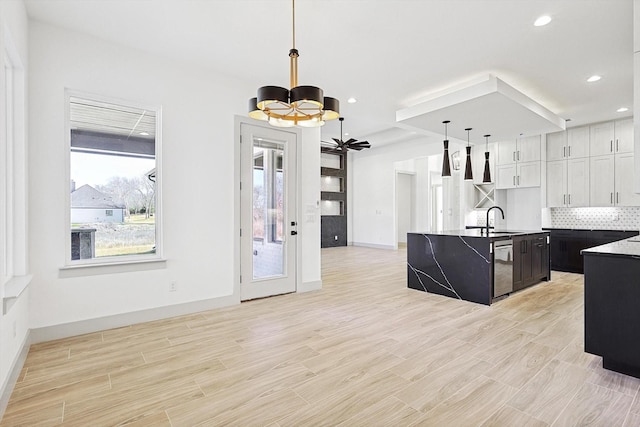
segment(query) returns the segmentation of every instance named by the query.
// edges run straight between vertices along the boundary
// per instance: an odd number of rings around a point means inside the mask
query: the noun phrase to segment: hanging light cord
[[[295,49],[295,0],[292,0],[292,44],[292,48]]]

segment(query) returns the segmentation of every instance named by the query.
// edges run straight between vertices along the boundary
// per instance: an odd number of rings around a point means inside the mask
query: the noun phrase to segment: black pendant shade
[[[492,135],[484,135],[486,141],[485,162],[484,166],[483,183],[490,183],[491,181],[491,177],[489,159],[490,154],[488,150],[488,138]]]
[[[442,172],[441,177],[450,177],[451,175],[450,158],[448,148],[449,142],[447,138],[447,124],[451,122],[447,120],[442,122],[445,126],[445,140],[443,141],[444,147],[443,159]]]
[[[466,148],[466,160],[465,169],[464,180],[473,180],[472,166],[471,157],[471,149],[469,141],[469,133],[472,128],[466,128],[467,134],[468,144]]]

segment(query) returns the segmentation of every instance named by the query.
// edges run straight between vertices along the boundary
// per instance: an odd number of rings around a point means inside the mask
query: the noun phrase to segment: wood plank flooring
[[[33,345],[0,426],[219,426],[537,426],[638,426],[640,422],[640,380],[601,369],[601,359],[583,352],[583,276],[553,271],[552,281],[527,289],[488,307],[411,290],[406,287],[406,250],[393,251],[348,247],[322,250],[323,290],[302,294],[291,294],[243,303],[237,306]]]

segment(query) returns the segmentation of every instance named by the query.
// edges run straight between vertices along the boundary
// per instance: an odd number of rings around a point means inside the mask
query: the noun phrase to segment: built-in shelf
[[[474,190],[474,208],[477,209],[488,208],[495,205],[495,183],[488,183],[486,184],[473,184]]]
[[[341,154],[337,154],[326,152],[321,152],[321,168],[343,169],[342,165],[343,157]]]
[[[343,178],[336,176],[322,176],[321,183],[321,192],[343,192]]]
[[[335,200],[322,200],[321,207],[321,215],[326,216],[343,216],[343,202]]]

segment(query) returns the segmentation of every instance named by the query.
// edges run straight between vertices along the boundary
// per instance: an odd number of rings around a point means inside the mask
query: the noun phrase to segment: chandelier
[[[289,52],[290,62],[290,89],[277,86],[263,86],[258,89],[257,96],[249,100],[249,117],[260,120],[268,121],[270,125],[281,127],[301,126],[306,127],[315,127],[324,125],[325,121],[339,118],[339,101],[335,98],[323,96],[323,89],[313,86],[298,86],[298,72],[297,61],[299,53],[295,46],[295,0],[292,0],[292,32],[293,36],[292,48]]]

